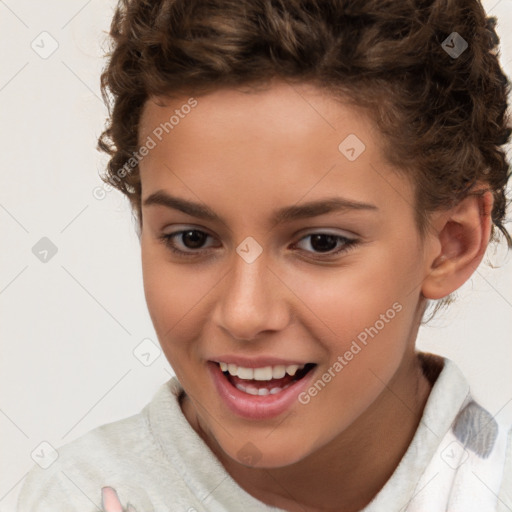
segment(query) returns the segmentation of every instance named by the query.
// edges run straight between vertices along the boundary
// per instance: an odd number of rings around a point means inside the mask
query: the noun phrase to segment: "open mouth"
[[[293,376],[287,373],[281,378],[273,378],[266,380],[259,380],[252,378],[242,378],[237,375],[231,375],[228,370],[222,371],[222,373],[229,383],[240,391],[250,395],[259,396],[263,396],[271,394],[278,394],[302,379],[317,365],[314,363],[306,363],[303,368],[297,370]]]

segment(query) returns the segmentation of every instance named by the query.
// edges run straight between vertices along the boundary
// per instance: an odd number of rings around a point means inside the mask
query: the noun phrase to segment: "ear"
[[[449,211],[438,214],[433,220],[433,233],[430,240],[432,249],[427,262],[427,274],[422,285],[422,294],[429,299],[440,299],[455,291],[465,283],[475,271],[482,260],[489,242],[492,224],[491,214],[493,203],[492,193],[487,189],[473,192]]]

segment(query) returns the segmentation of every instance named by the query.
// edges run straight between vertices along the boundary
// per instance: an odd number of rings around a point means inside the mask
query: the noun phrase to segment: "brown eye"
[[[208,236],[207,234],[198,230],[187,230],[189,231],[184,231],[180,233],[181,237],[181,240],[185,246],[189,249],[198,249],[203,245],[204,241]]]
[[[166,247],[179,256],[190,257],[198,256],[205,252],[203,246],[207,238],[213,238],[203,231],[195,229],[187,229],[159,236],[160,241],[165,244]]]
[[[311,235],[311,246],[317,251],[324,252],[328,252],[334,249],[337,245],[337,237],[332,235],[315,234],[317,235]]]
[[[309,245],[312,250],[306,250],[306,252],[321,255],[325,253],[326,256],[333,256],[346,251],[350,248],[355,246],[358,242],[356,239],[351,239],[340,235],[336,235],[328,233],[313,233],[302,238],[299,243],[305,240],[310,239]],[[337,246],[339,248],[335,250]]]

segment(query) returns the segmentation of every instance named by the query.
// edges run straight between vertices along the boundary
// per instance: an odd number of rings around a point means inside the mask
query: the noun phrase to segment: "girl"
[[[125,194],[132,205],[140,238],[145,297],[161,347],[176,374],[139,414],[98,428],[59,450],[59,459],[47,470],[33,470],[19,500],[19,511],[204,511],[402,511],[415,512],[512,510],[512,452],[509,430],[473,399],[466,379],[451,360],[415,350],[417,332],[431,301],[440,306],[469,279],[499,234],[512,246],[512,240],[504,225],[509,167],[503,148],[512,131],[506,112],[510,87],[496,56],[495,18],[488,18],[478,0],[209,0],[120,0],[111,25],[112,51],[102,78],[103,97],[111,109],[109,123],[98,145],[111,156],[105,181]]]

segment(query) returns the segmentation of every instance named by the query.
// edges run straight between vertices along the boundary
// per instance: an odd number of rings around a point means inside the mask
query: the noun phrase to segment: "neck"
[[[247,492],[264,503],[292,512],[308,512],[329,511],[358,512],[371,501],[391,476],[408,448],[417,429],[436,374],[427,377],[421,366],[428,369],[435,359],[421,359],[413,352],[404,361],[395,375],[376,400],[351,426],[330,442],[314,453],[294,464],[278,468],[252,468],[242,465],[225,454],[214,438],[208,435],[196,420],[192,425],[221,462],[233,479]],[[189,401],[184,400],[184,414],[193,415]]]

